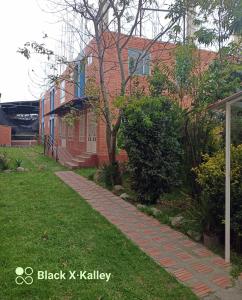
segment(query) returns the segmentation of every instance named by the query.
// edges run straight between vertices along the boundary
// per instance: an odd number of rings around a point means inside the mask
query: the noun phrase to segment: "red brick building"
[[[11,146],[11,127],[9,126],[4,125],[0,125],[0,146]]]
[[[0,108],[0,146],[28,146],[37,144],[37,136],[39,132],[39,100],[34,100],[32,101],[14,101],[1,103]]]
[[[67,68],[59,82],[45,92],[40,101],[40,135],[44,140],[44,135],[51,136],[58,148],[58,155],[61,162],[70,167],[99,165],[108,161],[108,156],[105,133],[105,124],[101,118],[97,118],[96,115],[88,105],[88,101],[85,97],[85,86],[88,79],[93,78],[97,85],[99,81],[98,71],[98,60],[95,54],[96,45],[93,41],[85,48],[83,59],[79,58],[79,62]],[[150,48],[144,59],[138,63],[134,74],[138,76],[140,84],[147,90],[147,75],[151,74],[152,67],[154,63],[161,62],[170,65],[174,63],[174,53],[175,45],[167,42],[155,42]],[[113,40],[114,33],[106,33],[105,34],[105,44],[108,45],[105,50],[104,58],[105,82],[110,99],[114,99],[120,93],[121,81],[117,53],[114,47]],[[152,41],[139,37],[132,37],[126,44],[122,53],[123,65],[125,74],[128,75],[137,59]],[[216,56],[213,52],[203,50],[199,50],[199,54],[201,59],[201,68],[205,69]],[[64,119],[65,114],[69,112],[72,107],[80,111],[80,115],[74,123],[74,126],[68,126]],[[116,155],[118,160],[123,160],[127,159],[126,154],[122,152]],[[127,86],[127,94],[131,89],[131,82]],[[184,99],[184,105],[189,105],[189,100]]]

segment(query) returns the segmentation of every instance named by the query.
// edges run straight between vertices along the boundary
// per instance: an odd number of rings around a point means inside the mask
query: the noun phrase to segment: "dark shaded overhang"
[[[13,126],[13,124],[9,118],[4,111],[0,108],[0,125],[11,126]]]
[[[88,100],[92,99],[91,98],[86,96],[83,97],[75,98],[70,101],[59,106],[53,110],[43,115],[46,116],[55,114],[58,115],[63,115],[70,112],[71,109],[81,110],[85,109],[88,105]]]
[[[33,100],[35,101],[23,101],[5,102],[0,104],[1,109],[8,115],[25,114],[38,114],[39,112],[39,101],[37,100]]]

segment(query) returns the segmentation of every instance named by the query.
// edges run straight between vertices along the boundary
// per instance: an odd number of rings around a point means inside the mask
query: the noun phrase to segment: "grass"
[[[0,173],[0,201],[1,213],[0,217],[1,243],[0,260],[1,268],[0,289],[1,299],[60,299],[67,300],[71,299],[92,300],[96,299],[127,300],[177,299],[182,300],[196,299],[196,297],[190,290],[179,283],[141,251],[119,231],[94,210],[75,192],[58,179],[52,172],[65,169],[50,159],[42,155],[40,146],[26,149],[17,149],[13,148],[5,149],[13,161],[17,158],[23,160],[22,167],[29,168],[27,172]],[[36,274],[38,270],[47,270],[51,272],[77,270],[111,272],[111,278],[109,282],[98,280],[91,281],[85,280],[37,280]],[[16,285],[15,280],[15,267],[25,267],[30,265],[34,270],[34,281],[32,285]]]
[[[75,172],[80,175],[87,178],[88,179],[93,180],[93,178],[97,169],[98,168],[92,167],[88,167],[90,168],[84,168],[76,169]]]

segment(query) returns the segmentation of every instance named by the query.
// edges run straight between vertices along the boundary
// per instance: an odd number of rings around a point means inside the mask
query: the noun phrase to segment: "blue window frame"
[[[41,126],[41,135],[42,143],[44,143],[44,129],[45,128],[44,124],[45,126],[44,121],[42,121]]]
[[[52,112],[54,110],[55,93],[55,89],[53,87],[50,91],[50,111]],[[54,114],[52,113],[50,115],[50,135],[54,140]]]
[[[79,64],[77,64],[74,70],[74,74],[75,88],[75,97],[81,97],[85,95],[85,64],[82,60]]]
[[[41,134],[42,142],[44,142],[44,107],[45,101],[44,97],[42,97],[41,102]]]
[[[55,90],[53,87],[50,91],[50,111],[53,111],[54,110],[54,106],[55,94]]]
[[[44,97],[42,97],[41,102],[41,112],[42,120],[44,117],[44,101],[45,101]]]
[[[75,97],[79,97],[79,87],[78,80],[79,72],[79,68],[77,64],[74,69],[74,74],[75,90]]]
[[[128,58],[129,70],[129,74],[138,75],[149,75],[150,71],[150,55],[149,53],[143,54],[145,53],[141,50],[135,49],[128,49]]]
[[[54,118],[50,118],[50,122],[49,120],[50,124],[50,135],[52,138],[53,140],[54,138],[54,120],[55,122]]]

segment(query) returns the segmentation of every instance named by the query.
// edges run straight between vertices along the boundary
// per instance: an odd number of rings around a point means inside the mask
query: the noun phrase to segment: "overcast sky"
[[[23,46],[25,42],[30,41],[44,42],[48,48],[53,50],[58,54],[60,44],[54,40],[60,40],[61,33],[60,24],[55,23],[58,19],[57,15],[46,12],[49,2],[45,0],[0,0],[0,36],[1,40],[0,55],[0,84],[1,102],[11,101],[39,99],[41,94],[44,90],[43,79],[46,78],[46,73],[44,73],[45,65],[43,56],[36,57],[36,54],[29,60],[17,52],[18,48]],[[48,39],[42,39],[44,33],[48,33]],[[165,2],[163,0],[158,1]]]
[[[39,5],[44,0],[14,0],[8,1],[2,0],[0,3],[0,36],[1,40],[0,55],[0,92],[2,95],[1,101],[32,100],[38,98],[41,88],[35,83],[35,79],[32,69],[36,70],[36,66],[38,62],[37,58],[34,58],[29,61],[17,52],[18,47],[21,47],[26,41],[35,40],[41,43],[44,32],[50,32],[53,34],[56,29],[53,23],[53,18],[50,14],[43,12]]]
[[[43,79],[46,78],[44,58],[43,56],[36,57],[35,55],[29,60],[17,52],[18,47],[22,47],[26,41],[31,41],[44,42],[48,48],[54,50],[57,55],[60,48],[60,43],[56,42],[61,40],[61,24],[56,22],[59,18],[58,15],[52,14],[45,11],[49,2],[46,0],[0,0],[0,36],[1,40],[0,55],[0,85],[1,101],[35,100],[39,99],[41,94],[45,89],[43,85]],[[42,39],[45,33],[49,34],[47,39]],[[171,3],[171,0],[166,0],[166,3]],[[157,0],[163,3],[165,0]]]

